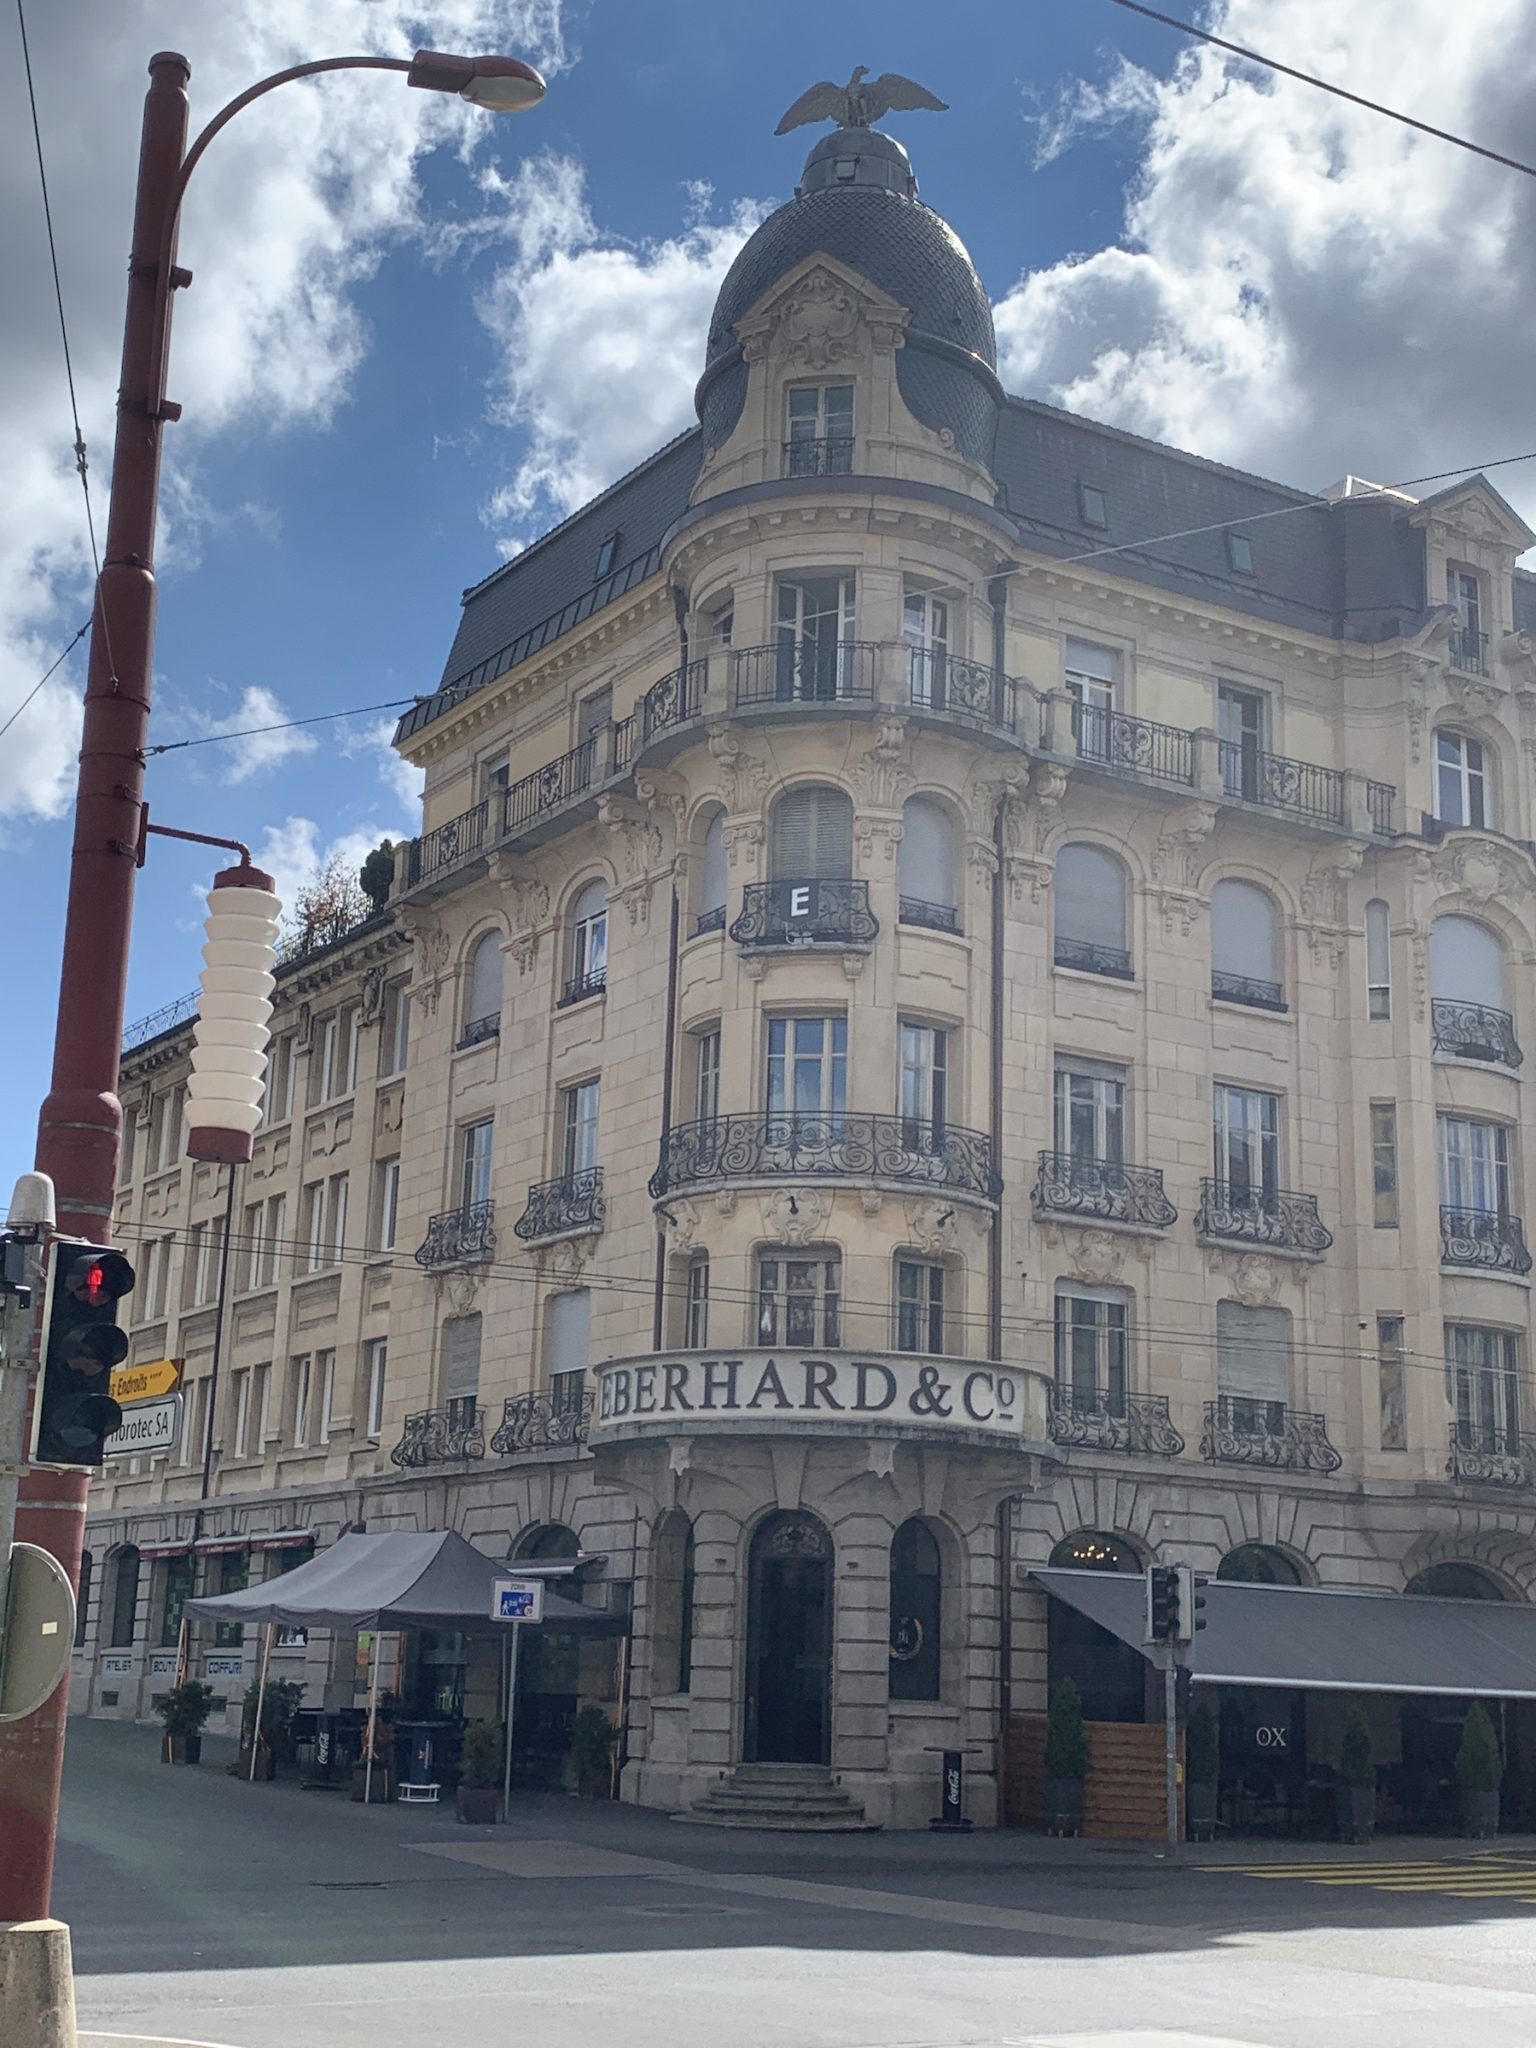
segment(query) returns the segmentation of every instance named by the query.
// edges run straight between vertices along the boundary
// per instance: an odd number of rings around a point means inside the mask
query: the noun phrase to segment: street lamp
[[[216,114],[187,149],[189,61],[173,51],[153,56],[143,118],[105,551],[94,600],[51,1086],[40,1116],[35,1166],[55,1183],[60,1231],[99,1243],[109,1239],[122,1118],[116,1092],[136,866],[143,840],[143,783],[150,708],[155,611],[154,554],[163,427],[181,413],[164,395],[174,294],[193,280],[175,261],[178,220],[188,179],[210,142],[239,110],[280,85],[340,69],[402,72],[412,87],[451,93],[489,112],[524,112],[543,99],[546,84],[536,69],[516,58],[419,51],[412,59],[351,55],[298,64],[252,85]],[[37,1715],[0,1726],[0,1923],[41,1921],[48,1911],[63,1744],[65,1688],[61,1686]],[[57,1469],[24,1475],[17,1498],[20,1439],[0,1444],[0,1575],[6,1569],[13,1534],[49,1549],[78,1585],[86,1490],[85,1472]]]

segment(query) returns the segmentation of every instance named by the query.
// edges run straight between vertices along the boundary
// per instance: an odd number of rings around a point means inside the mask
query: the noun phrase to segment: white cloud
[[[1003,377],[1011,388],[1285,480],[1321,487],[1348,470],[1391,481],[1536,447],[1528,341],[1536,319],[1536,187],[1531,180],[1307,87],[1197,45],[1150,93],[1122,67],[1104,85],[1065,101],[1059,147],[1104,121],[1145,118],[1144,150],[1119,245],[1075,256],[1021,279],[996,308]],[[1228,0],[1210,14],[1222,34],[1510,154],[1529,156],[1529,110],[1536,88],[1536,0],[1465,0],[1450,36],[1439,0],[1344,0],[1325,10],[1310,0]],[[1536,516],[1536,464],[1494,477],[1511,500]]]
[[[511,178],[492,174],[482,180],[487,198],[500,208],[517,253],[482,296],[480,314],[498,346],[502,367],[493,393],[498,418],[529,436],[529,451],[484,510],[488,525],[522,527],[522,533],[503,537],[504,552],[514,552],[533,527],[568,513],[693,421],[692,391],[703,364],[703,344],[718,287],[734,255],[767,209],[757,201],[738,201],[724,220],[709,219],[710,188],[690,183],[679,231],[663,239],[627,246],[600,232],[587,208],[581,167],[567,159],[546,154],[526,161]]]
[[[283,728],[291,714],[270,689],[260,685],[247,686],[233,711],[216,718],[200,711],[190,713],[192,723],[206,735],[241,734],[220,748],[220,779],[236,785],[293,757],[314,753],[319,743],[311,731],[287,725],[286,729],[260,730],[272,727]]]
[[[191,182],[179,246],[195,284],[177,299],[170,386],[187,415],[171,434],[160,560],[189,553],[199,455],[212,437],[252,414],[267,426],[326,420],[344,400],[369,338],[354,297],[393,240],[418,232],[416,172],[423,153],[444,143],[464,153],[493,145],[496,123],[453,99],[406,88],[401,78],[345,74],[288,86],[246,110],[213,143]],[[100,534],[103,529],[139,122],[148,52],[178,46],[191,56],[194,126],[254,79],[320,51],[408,55],[415,46],[515,50],[553,73],[567,61],[561,38],[561,0],[221,0],[123,0],[93,10],[90,34],[81,34],[78,8],[35,7],[29,25],[76,376]],[[0,130],[0,267],[19,287],[7,305],[5,381],[0,398],[0,722],[71,635],[89,601],[89,563],[30,134],[12,94],[12,117]],[[19,718],[0,750],[0,816],[50,818],[64,810],[72,785],[82,659]],[[4,32],[6,58],[18,69],[13,27]]]
[[[338,739],[339,752],[349,757],[372,758],[379,780],[412,817],[418,817],[425,777],[424,770],[414,766],[394,749],[393,738],[398,719],[391,715],[377,721],[343,728]]]
[[[261,842],[252,850],[255,867],[273,875],[276,892],[285,907],[294,905],[300,889],[333,859],[340,859],[348,871],[355,874],[368,854],[386,837],[397,841],[409,835],[402,827],[362,823],[328,839],[323,838],[321,825],[306,816],[288,816],[281,824],[268,827]]]

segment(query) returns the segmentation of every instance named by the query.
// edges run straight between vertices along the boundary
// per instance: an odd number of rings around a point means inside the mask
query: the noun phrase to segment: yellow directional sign
[[[161,1360],[117,1368],[111,1374],[110,1396],[122,1406],[163,1397],[174,1392],[180,1384],[184,1360]]]

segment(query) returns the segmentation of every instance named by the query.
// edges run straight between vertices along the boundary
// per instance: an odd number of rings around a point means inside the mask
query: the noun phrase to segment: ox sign
[[[748,1351],[736,1356],[712,1358],[688,1355],[613,1362],[600,1368],[600,1394],[595,1426],[617,1428],[653,1425],[700,1427],[760,1420],[789,1427],[802,1424],[860,1429],[872,1423],[1020,1437],[1026,1428],[1023,1375],[995,1366],[954,1368],[908,1357],[808,1357]]]

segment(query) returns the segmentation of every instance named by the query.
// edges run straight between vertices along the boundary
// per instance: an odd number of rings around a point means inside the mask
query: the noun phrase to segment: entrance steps
[[[687,1824],[788,1831],[854,1832],[875,1830],[878,1825],[867,1820],[862,1805],[832,1779],[830,1770],[821,1766],[786,1764],[742,1764],[684,1811],[673,1814],[672,1819]]]

